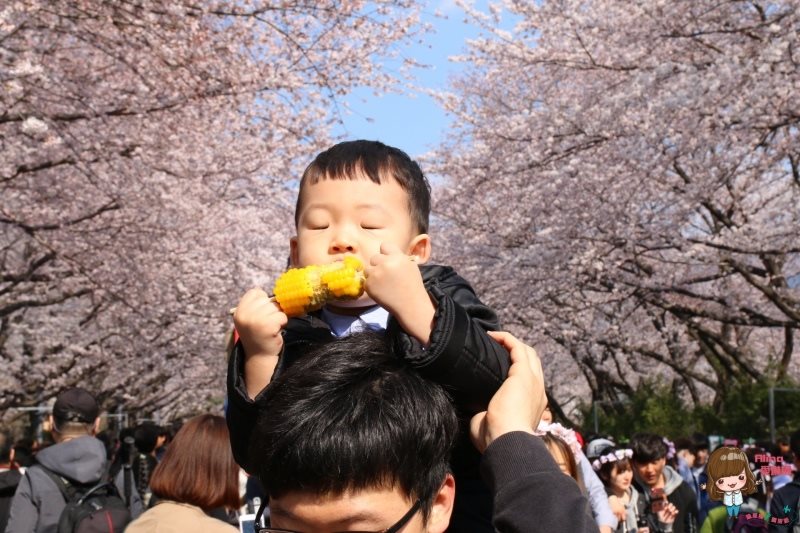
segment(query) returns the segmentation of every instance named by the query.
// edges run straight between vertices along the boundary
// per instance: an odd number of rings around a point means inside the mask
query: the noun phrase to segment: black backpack
[[[122,533],[132,519],[128,507],[114,484],[107,476],[94,484],[80,484],[69,480],[39,464],[37,466],[51,478],[59,489],[64,497],[66,504],[59,518],[57,533]]]
[[[799,497],[795,509],[794,520],[793,533],[800,533],[800,499]]]

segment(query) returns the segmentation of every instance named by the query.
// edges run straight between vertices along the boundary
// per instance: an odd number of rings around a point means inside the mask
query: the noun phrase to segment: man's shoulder
[[[685,480],[681,479],[681,482],[677,486],[673,492],[677,493],[681,495],[691,495],[693,499],[695,494],[694,490]]]
[[[800,480],[795,479],[774,492],[773,497],[773,501],[778,501],[788,503],[796,503],[800,497]]]

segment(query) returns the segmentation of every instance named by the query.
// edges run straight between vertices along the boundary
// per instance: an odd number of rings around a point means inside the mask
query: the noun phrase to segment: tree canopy
[[[607,1],[562,0],[538,2],[504,2],[485,13],[467,8],[485,30],[462,58],[466,71],[440,99],[455,118],[455,131],[431,160],[439,174],[448,177],[446,193],[439,198],[438,211],[463,247],[451,247],[446,257],[464,267],[510,326],[541,347],[556,398],[563,402],[589,387],[592,399],[612,403],[632,397],[642,378],[661,379],[694,401],[709,400],[718,408],[739,383],[773,383],[797,374],[797,331],[800,326],[800,123],[799,8],[797,1],[719,2],[701,0]],[[503,29],[500,20],[513,21],[513,29]]]
[[[299,167],[330,143],[332,126],[342,117],[341,96],[359,86],[385,91],[403,77],[402,66],[389,73],[379,62],[396,56],[399,46],[422,30],[413,4],[404,0],[290,2],[189,0],[185,2],[78,0],[51,2],[12,0],[0,8],[0,348],[4,371],[0,381],[0,408],[44,402],[66,385],[89,384],[107,406],[124,403],[130,409],[167,416],[198,409],[215,397],[220,404],[224,389],[226,331],[231,327],[227,311],[247,287],[265,283],[285,266],[293,190]]]

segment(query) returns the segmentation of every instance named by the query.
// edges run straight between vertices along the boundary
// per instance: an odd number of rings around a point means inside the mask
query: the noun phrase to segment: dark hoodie
[[[66,503],[61,492],[54,482],[37,464],[27,469],[20,482],[11,505],[11,510],[6,533],[55,533],[60,515]],[[106,471],[107,461],[105,447],[101,441],[91,436],[85,436],[72,439],[41,450],[36,457],[38,463],[67,479],[83,484],[99,482]],[[140,497],[133,486],[130,507],[133,518],[137,517],[143,510]],[[120,494],[124,494],[124,475],[121,470],[114,480]]]

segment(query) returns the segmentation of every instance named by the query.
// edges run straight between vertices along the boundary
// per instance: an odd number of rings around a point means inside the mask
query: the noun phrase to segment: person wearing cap
[[[42,533],[56,531],[60,515],[66,504],[64,497],[55,482],[45,471],[43,467],[72,482],[84,485],[100,482],[107,472],[108,464],[105,447],[101,441],[94,436],[99,428],[99,407],[94,397],[84,389],[76,387],[64,390],[58,395],[51,414],[46,422],[56,444],[40,451],[36,457],[37,464],[27,469],[19,484],[12,500],[6,533]],[[143,512],[143,507],[138,492],[132,487],[129,509],[134,518]],[[124,493],[124,474],[120,471],[113,481],[122,496]]]

